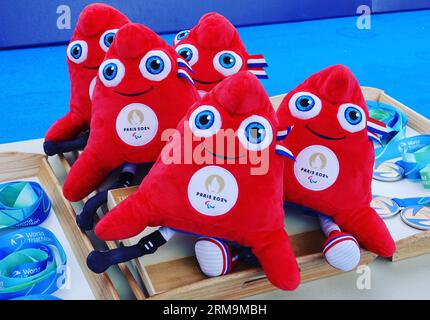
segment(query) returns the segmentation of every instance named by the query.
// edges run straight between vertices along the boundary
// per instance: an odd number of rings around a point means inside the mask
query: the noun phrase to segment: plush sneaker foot
[[[236,265],[237,261],[237,255],[233,256],[228,245],[223,242],[213,238],[201,238],[196,241],[195,248],[195,253],[201,270],[206,276],[210,277],[214,277],[226,274],[230,272],[232,268]]]
[[[354,269],[358,264],[360,260],[360,248],[355,238],[351,235],[346,233],[336,231],[332,232],[326,241],[323,246],[323,254],[328,263],[335,268],[344,271],[349,271]]]

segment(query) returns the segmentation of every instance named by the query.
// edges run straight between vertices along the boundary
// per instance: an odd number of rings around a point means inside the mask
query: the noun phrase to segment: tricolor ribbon
[[[268,79],[268,76],[264,68],[268,67],[268,65],[263,55],[259,54],[255,55],[250,55],[247,61],[247,70],[257,76],[257,78],[262,79]]]
[[[185,60],[181,58],[177,58],[177,62],[178,68],[177,73],[178,77],[180,77],[184,78],[188,81],[193,85],[194,85],[194,82],[192,78],[189,73],[193,73],[193,71],[191,67]]]
[[[403,112],[387,104],[375,101],[366,101],[369,111],[370,117],[367,122],[368,136],[370,140],[378,142],[379,146],[375,146],[375,166],[377,167],[385,161],[399,157],[403,154],[402,153],[399,147],[399,141],[406,137],[406,131],[407,117]]]
[[[275,148],[275,152],[280,155],[283,156],[285,156],[293,160],[294,161],[296,160],[292,152],[286,147],[280,144],[276,144]],[[279,130],[276,135],[277,141],[281,141],[285,139],[291,132],[293,128],[293,126],[291,126],[283,130]]]
[[[279,141],[283,140],[289,135],[292,130],[294,126],[291,126],[287,128],[288,129],[278,131],[277,134],[277,141]]]

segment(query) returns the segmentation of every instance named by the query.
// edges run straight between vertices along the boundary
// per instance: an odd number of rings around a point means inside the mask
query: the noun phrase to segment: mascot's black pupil
[[[113,35],[111,35],[107,37],[107,41],[110,45],[113,41],[113,37],[114,39]]]
[[[311,106],[311,103],[309,99],[301,99],[300,104],[301,106],[305,108],[309,106],[310,104]]]
[[[112,76],[114,73],[114,67],[112,66],[108,68],[107,67],[106,73],[108,76]]]
[[[151,61],[150,65],[152,69],[157,70],[159,69],[161,64],[159,60],[155,60]]]
[[[181,52],[181,56],[185,59],[187,60],[189,58],[190,54],[190,52],[185,50]]]
[[[80,48],[77,46],[76,45],[73,49],[73,55],[77,56],[80,52]]]
[[[200,124],[203,125],[207,125],[210,121],[210,116],[208,115],[204,115],[206,116],[201,116],[199,120]]]
[[[359,119],[359,116],[357,112],[355,111],[350,111],[349,115],[352,120],[354,120],[354,121]]]
[[[226,65],[229,65],[233,62],[231,57],[225,57],[224,56],[223,61]]]

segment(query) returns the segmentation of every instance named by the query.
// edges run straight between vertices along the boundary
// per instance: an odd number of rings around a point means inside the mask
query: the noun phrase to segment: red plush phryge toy
[[[298,266],[287,234],[284,228],[284,217],[282,193],[283,158],[275,153],[277,120],[269,99],[258,79],[249,72],[244,71],[224,80],[192,107],[178,127],[178,132],[170,143],[166,145],[157,161],[136,192],[108,213],[95,227],[96,235],[104,240],[124,239],[136,235],[148,226],[162,226],[203,236],[205,241],[211,242],[226,251],[225,241],[232,242],[251,248],[258,259],[269,280],[277,287],[289,290],[296,288],[300,281]],[[251,159],[261,153],[264,164],[254,172]],[[171,157],[182,153],[182,161],[172,161]],[[192,161],[185,163],[187,155],[193,155]],[[225,138],[229,141],[227,146],[222,145]],[[210,263],[217,264],[217,256]],[[199,242],[201,251],[206,248]]]
[[[58,120],[51,126],[46,134],[44,146],[45,152],[49,155],[81,149],[85,146],[89,135],[79,136],[89,129],[91,114],[91,96],[98,70],[98,69],[104,58],[105,54],[110,46],[117,31],[120,27],[129,22],[128,18],[115,9],[107,5],[97,3],[86,6],[80,15],[73,35],[67,49],[67,58],[71,87],[70,110],[66,115]]]
[[[253,73],[259,78],[266,79],[267,75],[264,69],[268,65],[262,55],[250,55],[247,51],[235,27],[222,15],[215,13],[208,13],[202,17],[197,25],[192,30],[185,30],[178,33],[174,40],[175,49],[190,65],[193,69],[194,73],[192,75],[200,94],[203,95],[224,79],[242,70],[248,70]]]
[[[384,222],[370,206],[372,173],[374,161],[373,139],[377,136],[370,132],[377,125],[370,117],[358,82],[350,71],[345,66],[337,65],[323,70],[313,75],[289,93],[282,102],[277,113],[285,142],[296,158],[296,162],[286,161],[284,179],[285,198],[287,202],[315,210],[320,213],[321,226],[328,237],[323,249],[326,259],[332,266],[344,270],[350,270],[359,263],[360,253],[357,242],[376,254],[386,257],[392,256],[395,250],[395,244]]]
[[[87,146],[73,166],[65,182],[63,191],[66,198],[71,201],[80,200],[96,189],[112,170],[126,163],[137,164],[155,161],[166,141],[166,129],[174,129],[191,105],[198,99],[198,94],[188,74],[188,66],[164,40],[145,26],[138,24],[127,24],[119,30],[99,69],[99,73],[93,96],[91,130]]]

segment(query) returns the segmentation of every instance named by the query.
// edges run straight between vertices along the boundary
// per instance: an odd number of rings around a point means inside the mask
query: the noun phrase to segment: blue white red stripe
[[[367,129],[373,133],[375,133],[384,136],[389,134],[392,130],[391,128],[390,128],[384,123],[380,121],[371,118],[367,120]]]
[[[261,68],[268,67],[268,65],[263,55],[259,54],[257,55],[251,55],[249,59],[247,61],[247,67],[250,68]]]
[[[369,140],[372,140],[370,141],[375,142],[381,145],[382,145],[381,139],[380,139],[378,135],[373,133],[369,131],[367,132]]]
[[[293,127],[294,126],[291,126],[286,129],[287,130],[282,130],[277,132],[277,141],[280,141],[285,139],[290,133]]]
[[[184,70],[182,69],[178,69],[177,75],[179,76],[177,77],[182,77],[189,81],[193,86],[194,84],[194,82],[190,75]]]
[[[350,240],[354,241],[357,245],[358,247],[358,244],[356,240],[353,236],[349,235],[341,235],[332,239],[327,243],[325,245],[323,249],[323,254],[325,255],[327,251],[328,251],[333,247],[338,244],[344,241],[348,241]]]
[[[194,73],[194,72],[191,67],[185,60],[181,58],[177,58],[178,67],[187,69],[189,72]]]
[[[285,156],[293,160],[294,161],[296,160],[293,154],[290,150],[283,146],[278,144],[276,144],[275,148],[275,152],[280,155]]]
[[[268,79],[268,76],[265,70],[261,69],[249,69],[248,71],[252,73],[258,77],[256,78],[263,79]]]

